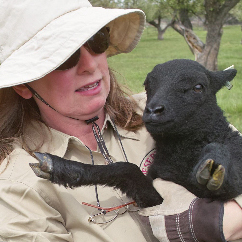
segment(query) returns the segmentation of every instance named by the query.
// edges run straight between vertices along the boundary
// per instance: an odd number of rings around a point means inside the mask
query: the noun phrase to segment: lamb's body
[[[120,162],[108,165],[108,170],[101,167],[82,164],[64,160],[50,155],[54,165],[50,180],[55,183],[73,187],[78,186],[99,184],[112,186],[119,189],[134,199],[141,207],[152,206],[163,202],[157,192],[153,189],[150,177],[154,178],[159,177],[182,185],[199,197],[207,197],[224,200],[230,199],[242,193],[242,138],[238,132],[231,129],[216,101],[216,92],[222,88],[227,81],[231,81],[236,74],[236,70],[231,70],[216,72],[210,72],[195,61],[185,60],[174,60],[155,67],[153,71],[148,74],[145,84],[147,95],[147,102],[143,118],[146,126],[156,142],[157,151],[154,162],[150,167],[148,174],[148,178],[143,175],[139,169],[132,164]],[[147,195],[152,193],[153,195],[147,199]],[[61,162],[65,166],[60,166]]]
[[[157,145],[157,153],[154,161],[149,171],[149,175],[153,178],[159,177],[165,180],[170,180],[183,186],[199,197],[210,197],[215,199],[226,200],[233,198],[242,193],[242,186],[241,182],[242,174],[242,163],[241,159],[242,155],[241,152],[236,149],[239,143],[242,148],[242,142],[240,137],[237,132],[232,132],[231,130],[227,131],[227,137],[230,137],[230,141],[226,138],[225,140],[222,132],[216,134],[208,132],[203,136],[198,133],[194,133],[190,135],[186,136],[173,135],[169,137],[162,137],[162,140],[155,138]],[[225,175],[220,188],[213,190],[207,189],[206,184],[202,185],[197,182],[196,177],[197,168],[208,159],[213,159],[217,167],[220,163],[225,169]]]
[[[216,105],[216,93],[226,82],[231,80],[237,72],[235,70],[216,72],[210,72],[196,62],[187,60],[176,60],[160,65],[156,66],[148,76],[145,83],[146,86],[148,99],[143,118],[146,124],[148,130],[156,141],[157,153],[154,162],[150,168],[148,175],[154,178],[158,177],[175,182],[185,187],[199,197],[209,197],[223,200],[227,200],[236,196],[242,193],[242,183],[240,178],[242,178],[242,138],[237,131],[233,131],[223,114],[222,110]],[[204,169],[202,173],[197,170],[210,160],[215,162]],[[216,170],[220,170],[216,175]],[[204,178],[204,172],[207,177]]]

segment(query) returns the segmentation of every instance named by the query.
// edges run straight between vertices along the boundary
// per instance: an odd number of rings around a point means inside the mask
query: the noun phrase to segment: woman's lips
[[[96,95],[100,93],[102,89],[101,84],[101,79],[97,81],[90,84],[84,86],[76,90],[76,93],[78,93],[82,95],[89,96],[91,96]]]
[[[100,80],[96,82],[89,85],[87,85],[75,91],[80,92],[89,91],[94,89],[98,87],[100,83]]]

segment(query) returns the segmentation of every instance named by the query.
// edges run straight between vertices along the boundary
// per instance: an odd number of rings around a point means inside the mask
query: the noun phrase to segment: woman
[[[122,10],[95,8],[86,0],[54,0],[22,1],[1,1],[0,41],[1,45],[0,59],[1,113],[0,120],[1,124],[0,207],[0,239],[4,241],[144,241],[156,241],[146,218],[138,216],[136,208],[123,206],[130,202],[128,198],[113,189],[105,187],[83,187],[72,190],[57,186],[35,176],[28,163],[37,163],[32,153],[36,151],[45,152],[89,164],[107,164],[110,160],[135,162],[145,172],[154,154],[154,143],[142,124],[141,113],[146,99],[142,94],[135,97],[141,107],[140,109],[132,98],[127,99],[115,80],[114,76],[107,64],[107,56],[131,51],[138,42],[144,26],[144,14],[138,10]],[[106,156],[101,153],[89,121],[93,117],[100,128],[99,137],[103,138],[107,151]],[[120,206],[110,213],[91,207],[90,204],[100,208]],[[84,201],[90,205],[83,205]]]

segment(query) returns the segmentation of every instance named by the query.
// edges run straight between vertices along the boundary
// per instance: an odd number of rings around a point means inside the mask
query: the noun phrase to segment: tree
[[[229,12],[240,0],[205,0],[205,16],[207,24],[207,30],[206,43],[204,48],[200,55],[198,57],[197,61],[203,65],[207,68],[211,70],[217,70],[217,58],[220,46],[221,39],[223,33],[222,28],[226,19],[226,17]]]
[[[230,10],[235,7],[240,0],[204,0],[205,21],[207,30],[206,43],[204,44],[199,38],[191,29],[187,28],[183,25],[174,21],[172,27],[178,32],[183,35],[190,48],[195,56],[195,60],[210,70],[217,70],[217,58],[220,46],[221,39],[223,33],[222,28],[225,22],[227,16]]]
[[[195,57],[195,60],[210,70],[217,70],[217,58],[220,46],[220,44],[223,32],[222,28],[230,11],[238,4],[235,12],[238,16],[241,15],[242,8],[241,3],[239,5],[240,0],[113,0],[109,1],[105,0],[91,0],[92,4],[94,2],[100,4],[98,5],[108,7],[112,6],[126,8],[141,8],[146,14],[148,23],[154,26],[158,32],[158,39],[162,41],[166,29],[170,26],[183,36],[189,46]],[[196,15],[203,16],[205,26],[207,30],[206,43],[202,42],[197,35],[193,32],[190,17]],[[161,20],[165,18],[173,19],[162,30],[161,24]]]
[[[189,29],[193,30],[192,22],[191,24],[190,18],[191,16],[196,15],[200,13],[203,5],[203,1],[201,0],[195,0],[197,1],[191,0],[167,0],[166,2],[173,11],[175,13],[173,14],[182,24],[182,25]]]
[[[156,28],[158,33],[158,40],[163,40],[163,37],[166,30],[170,25],[170,23],[166,24],[166,26],[162,28],[161,23],[162,19],[166,18],[171,16],[170,8],[164,0],[136,0],[134,6],[133,2],[135,1],[125,0],[125,1],[130,3],[130,5],[126,5],[126,7],[138,8],[143,10],[144,11],[146,15],[146,19],[147,23],[148,23]]]
[[[231,14],[237,18],[240,22],[241,24],[242,18],[242,1],[241,1],[235,6],[236,7],[231,10]],[[242,30],[242,24],[241,26],[241,32]],[[242,43],[242,38],[241,40],[241,45]]]
[[[161,22],[162,18],[160,13],[157,18],[157,22],[154,20],[148,21],[148,23],[156,28],[158,32],[158,40],[163,40],[164,38],[164,34],[167,29],[167,28],[171,26],[171,23],[168,23],[162,30],[161,26]]]
[[[148,23],[156,28],[158,32],[158,40],[162,40],[165,38],[163,37],[165,32],[170,25],[171,23],[166,24],[162,29],[161,24],[161,20],[170,15],[169,12],[169,10],[167,6],[164,2],[165,1],[149,1],[145,9],[144,7],[142,8],[145,13],[146,13],[147,21]]]
[[[241,0],[150,0],[146,1],[142,0],[124,0],[132,5],[135,1],[136,6],[142,9],[147,14],[147,22],[157,28],[158,32],[158,39],[162,40],[165,30],[171,25],[178,33],[182,34],[194,55],[196,60],[210,70],[217,70],[217,58],[223,31],[222,28],[226,20],[228,14]],[[207,30],[206,43],[202,42],[197,35],[193,32],[190,17],[196,15],[198,15],[204,19],[204,24]],[[160,25],[162,18],[169,15],[172,20],[163,30]]]
[[[230,13],[234,16],[241,22],[242,22],[242,1],[240,1],[231,11]]]

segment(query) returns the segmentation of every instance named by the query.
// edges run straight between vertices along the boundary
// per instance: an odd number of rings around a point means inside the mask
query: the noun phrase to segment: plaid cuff
[[[215,242],[226,242],[223,233],[223,219],[224,207],[222,202],[218,201],[212,201],[209,199],[203,199],[195,198],[191,203],[189,209],[182,213],[173,215],[165,216],[165,224],[167,236],[170,241],[177,241],[178,237],[181,241],[188,242]]]

